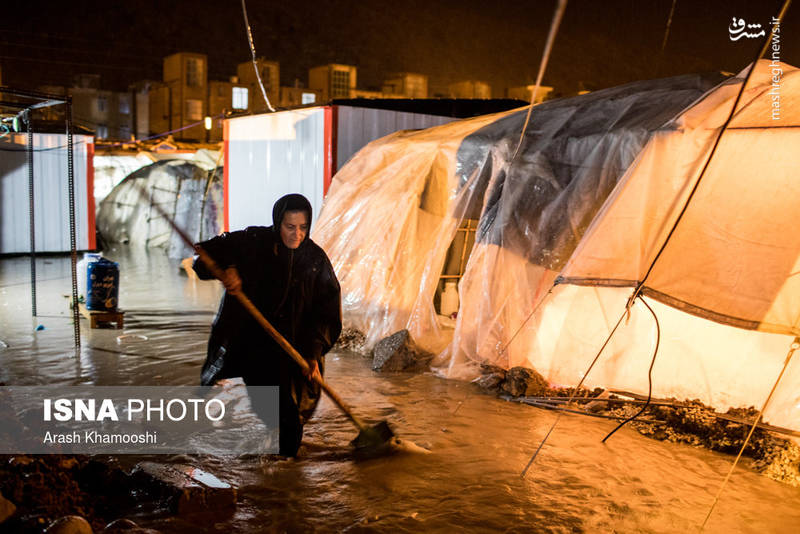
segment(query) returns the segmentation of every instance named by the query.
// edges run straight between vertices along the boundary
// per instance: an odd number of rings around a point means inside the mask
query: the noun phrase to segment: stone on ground
[[[132,473],[136,478],[146,485],[148,492],[157,498],[163,499],[171,510],[180,515],[209,513],[220,513],[235,508],[237,495],[235,488],[211,474],[188,465],[172,464],[163,464],[152,462],[141,462]]]
[[[419,371],[427,369],[434,355],[420,349],[412,340],[408,331],[404,329],[395,333],[379,342],[373,350],[373,371]]]
[[[523,396],[542,396],[546,395],[549,385],[542,375],[532,369],[521,367],[512,367],[506,374],[505,380],[501,386],[502,390],[514,397]]]

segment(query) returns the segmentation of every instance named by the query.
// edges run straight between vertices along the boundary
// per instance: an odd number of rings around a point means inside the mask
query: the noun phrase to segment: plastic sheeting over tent
[[[510,164],[525,118],[524,110],[464,121],[416,133],[401,133],[371,143],[337,174],[313,238],[329,252],[343,286],[343,309],[350,324],[369,333],[369,342],[406,327],[423,347],[438,353],[439,368],[450,377],[475,377],[479,363],[533,367],[555,384],[576,385],[625,310],[634,287],[643,280],[693,188],[745,76],[727,79],[690,76],[636,83],[535,107],[515,162]],[[660,321],[661,339],[653,374],[653,395],[696,398],[718,407],[761,405],[778,375],[800,320],[799,254],[800,188],[792,173],[800,144],[800,76],[795,68],[781,64],[780,119],[773,120],[769,62],[761,61],[756,67],[734,117],[681,222],[641,289]],[[655,346],[656,327],[647,307],[634,303],[587,379],[589,384],[647,392],[649,367]],[[432,300],[451,239],[464,218],[479,220],[475,243],[459,285],[461,302],[454,332],[441,329]],[[771,423],[800,429],[800,364],[793,362],[764,417]]]
[[[151,164],[136,171],[121,181],[100,204],[97,220],[98,229],[105,240],[112,242],[121,242],[152,247],[167,247],[169,256],[175,258],[186,257],[194,253],[174,232],[157,210],[156,204],[196,241],[209,238],[221,232],[223,212],[222,199],[221,168],[210,171],[193,162],[182,160],[168,160]],[[146,197],[142,199],[142,190]]]

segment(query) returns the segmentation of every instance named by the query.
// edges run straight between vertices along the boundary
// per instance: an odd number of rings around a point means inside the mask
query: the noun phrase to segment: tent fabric
[[[405,327],[422,347],[438,354],[435,363],[444,376],[469,379],[478,375],[480,363],[535,368],[553,384],[576,385],[625,309],[634,287],[642,281],[694,185],[745,76],[726,79],[718,75],[680,77],[642,82],[535,106],[515,161],[511,161],[523,126],[526,109],[459,122],[418,132],[404,132],[370,143],[336,174],[313,237],[328,252],[342,284],[345,323],[366,332],[368,344]],[[761,405],[778,374],[797,327],[800,293],[796,286],[797,248],[797,187],[789,179],[792,158],[796,151],[797,70],[782,63],[781,119],[772,120],[770,65],[759,61],[734,118],[677,229],[646,281],[643,294],[658,316],[662,337],[654,370],[653,395],[695,398],[718,407]],[[586,383],[647,393],[647,372],[655,345],[655,326],[650,312],[638,301],[627,314]],[[447,249],[462,219],[478,219],[476,240],[459,285],[460,306],[454,330],[443,327],[432,302]],[[800,429],[800,380],[800,364],[794,362],[767,415],[773,423]]]
[[[113,189],[99,205],[96,227],[107,242],[120,242],[149,247],[165,247],[170,258],[184,258],[193,254],[193,250],[185,244],[158,212],[154,205],[158,205],[168,215],[191,237],[197,242],[220,233],[222,228],[223,206],[221,168],[212,171],[193,162],[180,159],[160,161],[144,167],[130,174]],[[142,190],[147,197],[142,199]]]

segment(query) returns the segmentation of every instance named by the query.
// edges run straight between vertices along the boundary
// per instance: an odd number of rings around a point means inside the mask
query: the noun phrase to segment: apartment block
[[[319,90],[322,96],[322,103],[326,103],[332,99],[341,98],[353,98],[356,89],[357,75],[357,68],[354,66],[338,64],[329,64],[309,69],[309,88]]]
[[[173,134],[175,139],[203,140],[205,136],[203,121],[207,113],[208,82],[207,77],[207,56],[203,54],[181,52],[165,57],[163,63],[163,73],[164,82],[169,89],[170,130],[182,129]],[[158,130],[152,123],[151,128]]]
[[[254,66],[252,61],[237,64],[237,73],[238,83],[247,88],[249,95],[247,110],[248,109],[255,113],[264,112],[268,110],[259,85]],[[277,106],[281,97],[280,78],[280,72],[279,63],[275,61],[271,61],[264,58],[257,58],[256,64],[266,93],[273,107]]]
[[[476,80],[467,80],[448,85],[448,88],[451,98],[482,99],[491,99],[491,87],[487,82]]]
[[[387,96],[394,95],[404,98],[428,98],[428,76],[416,73],[398,73],[393,75],[383,83],[383,93]]]

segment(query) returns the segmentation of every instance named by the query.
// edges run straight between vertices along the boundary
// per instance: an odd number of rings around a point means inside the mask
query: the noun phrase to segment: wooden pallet
[[[90,321],[90,328],[94,329],[99,327],[99,323],[116,323],[116,329],[123,329],[124,317],[124,311],[119,310],[111,311],[102,311],[88,310],[84,303],[80,303],[79,308],[81,315]]]

